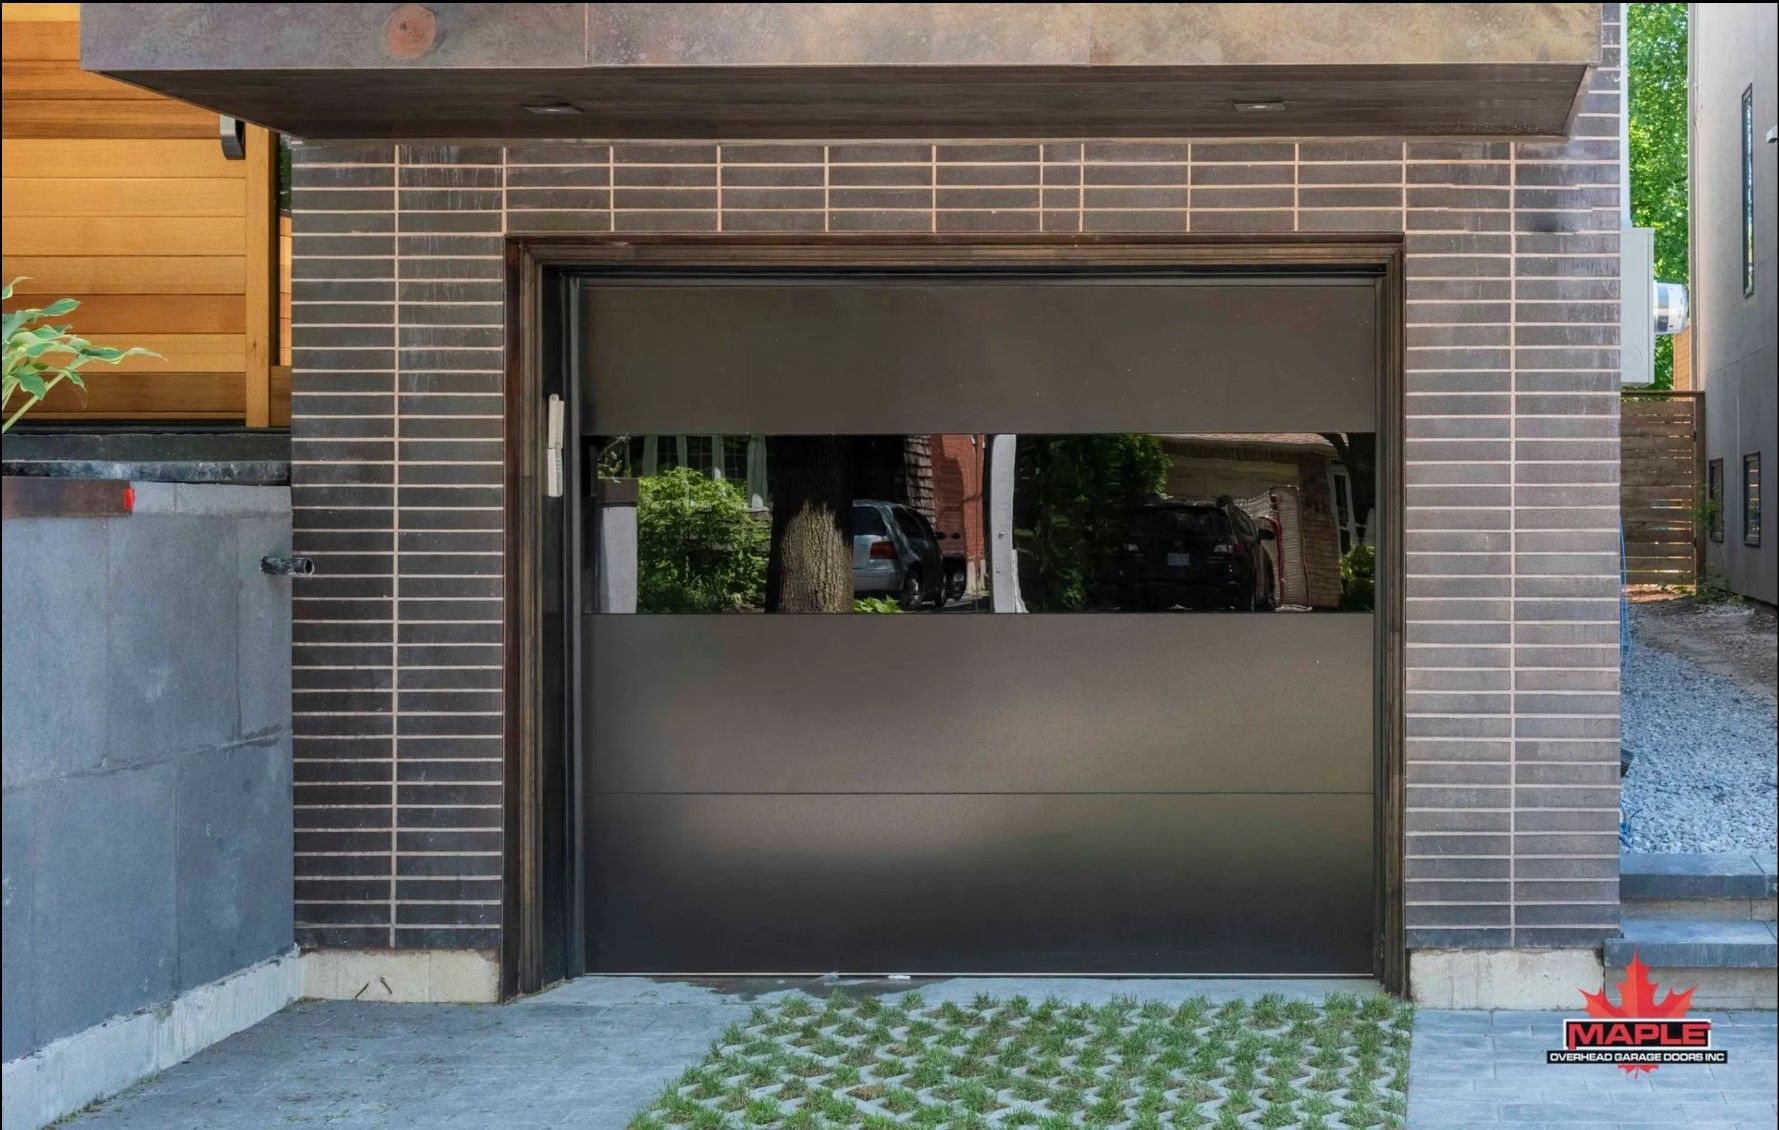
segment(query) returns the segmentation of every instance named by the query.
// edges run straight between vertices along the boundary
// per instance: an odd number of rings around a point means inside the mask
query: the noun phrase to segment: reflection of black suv
[[[1271,525],[1259,524],[1225,495],[1210,503],[1155,498],[1131,510],[1120,557],[1119,590],[1121,608],[1135,610],[1227,608],[1242,610],[1270,610],[1277,607],[1277,587],[1271,562],[1263,543],[1275,538]]]

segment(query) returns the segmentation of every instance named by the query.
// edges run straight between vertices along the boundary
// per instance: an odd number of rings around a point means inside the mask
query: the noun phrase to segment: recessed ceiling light
[[[523,105],[522,109],[533,114],[549,116],[569,116],[578,115],[582,112],[579,107],[565,103],[546,103],[544,104],[531,104]]]
[[[1238,112],[1268,112],[1281,111],[1286,108],[1286,103],[1282,100],[1257,100],[1253,101],[1234,101],[1234,109]]]

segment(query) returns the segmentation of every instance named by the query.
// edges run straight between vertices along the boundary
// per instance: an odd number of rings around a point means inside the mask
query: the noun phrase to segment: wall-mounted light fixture
[[[1250,113],[1261,112],[1278,112],[1286,109],[1286,103],[1282,100],[1248,100],[1234,102],[1233,107],[1238,112]]]
[[[243,160],[245,156],[245,145],[246,123],[239,119],[228,116],[219,116],[219,139],[223,155],[226,160]]]
[[[521,108],[527,112],[542,116],[573,116],[578,115],[582,112],[579,107],[566,103],[525,104]]]

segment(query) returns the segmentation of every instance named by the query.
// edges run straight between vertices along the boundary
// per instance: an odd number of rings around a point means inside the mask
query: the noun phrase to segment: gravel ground
[[[1776,751],[1779,747],[1774,687],[1702,662],[1693,652],[1710,641],[1712,615],[1694,618],[1688,636],[1698,636],[1683,656],[1662,648],[1673,629],[1670,621],[1657,631],[1648,610],[1632,607],[1632,649],[1622,674],[1622,742],[1634,755],[1633,766],[1623,783],[1623,813],[1628,824],[1627,849],[1650,852],[1773,852],[1779,840],[1776,817]]]

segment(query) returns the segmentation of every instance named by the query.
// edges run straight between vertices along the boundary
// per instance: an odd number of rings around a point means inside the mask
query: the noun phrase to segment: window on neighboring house
[[[1723,507],[1724,497],[1724,466],[1722,458],[1709,461],[1706,487],[1708,536],[1712,541],[1721,543],[1724,538]]]
[[[1343,555],[1351,551],[1358,542],[1357,516],[1354,511],[1351,475],[1346,467],[1338,465],[1330,468],[1335,520],[1338,533],[1340,550]]]
[[[1742,232],[1743,242],[1742,271],[1744,295],[1752,295],[1755,289],[1754,194],[1754,110],[1752,85],[1742,94]]]
[[[713,437],[705,435],[680,436],[685,452],[685,465],[699,471],[710,474],[717,470],[713,441]],[[713,477],[721,477],[719,472]]]
[[[1757,547],[1761,541],[1760,455],[1756,453],[1743,455],[1742,514],[1742,526],[1743,544]]]
[[[722,438],[723,447],[722,474],[725,479],[746,485],[748,478],[748,456],[750,444],[749,438],[744,436],[727,436]]]

